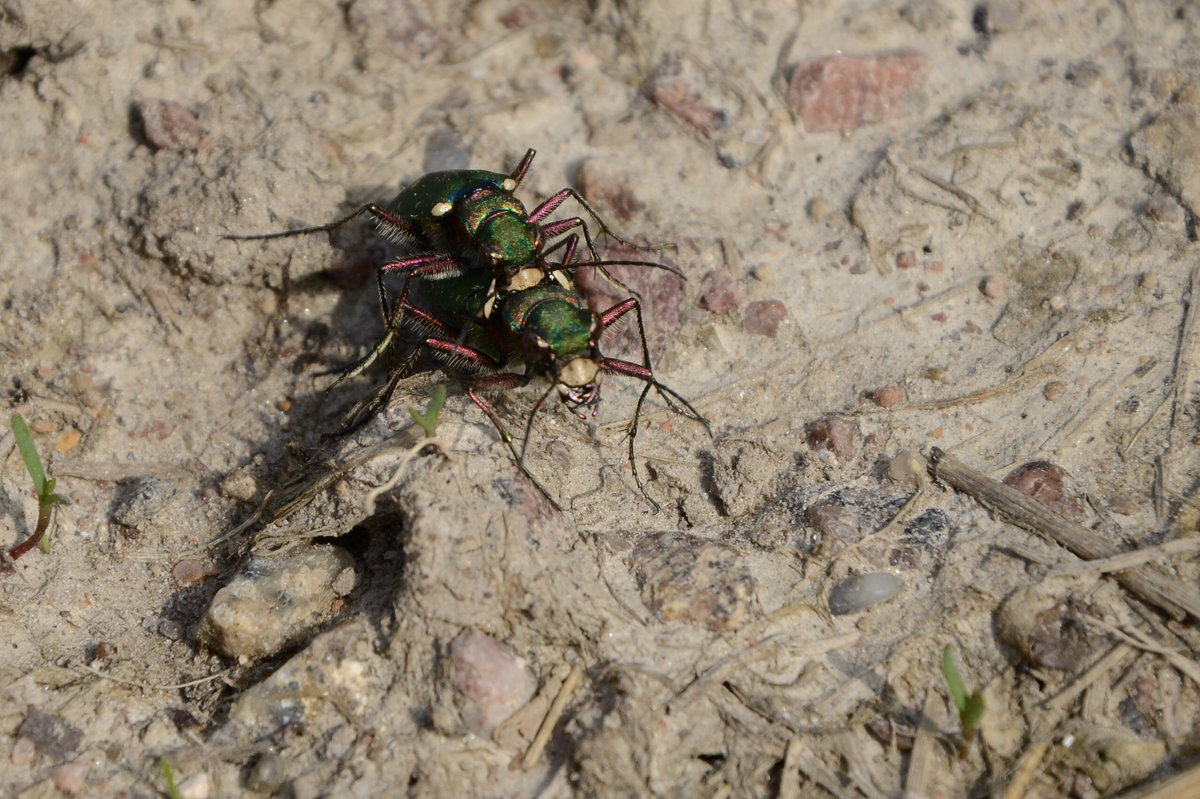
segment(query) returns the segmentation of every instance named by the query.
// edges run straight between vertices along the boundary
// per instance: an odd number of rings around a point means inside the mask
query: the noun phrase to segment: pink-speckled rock
[[[178,103],[169,100],[155,99],[141,101],[138,106],[146,139],[155,149],[182,152],[193,152],[198,149],[203,135],[199,122],[189,110]]]
[[[809,133],[847,131],[907,114],[919,96],[930,67],[929,59],[923,53],[907,50],[898,52],[854,56],[834,55],[817,58],[797,64],[791,74],[788,87],[788,100]]]
[[[733,310],[738,306],[740,299],[736,283],[729,271],[724,269],[717,269],[706,274],[702,280],[702,292],[701,302],[708,310],[714,313],[722,313]]]
[[[659,353],[678,330],[684,299],[685,281],[677,275],[663,269],[645,267],[613,266],[608,269],[614,277],[640,293],[646,333],[651,353]],[[590,268],[576,270],[574,277],[594,311],[600,312],[629,297],[629,293],[619,289]],[[601,338],[600,346],[605,355],[640,360],[640,343],[633,314],[629,315],[607,330]],[[676,259],[659,252],[649,252],[613,245],[603,248],[602,257],[606,259],[674,263]],[[688,242],[681,242],[679,261],[684,262],[689,255]]]
[[[840,460],[844,461],[854,456],[858,451],[862,437],[861,432],[856,422],[847,418],[834,416],[815,421],[807,427],[807,441],[810,448],[817,451],[828,451]]]
[[[1063,468],[1048,461],[1040,460],[1021,465],[1008,474],[1004,479],[1004,483],[1036,499],[1065,518],[1077,522],[1082,521],[1085,516],[1085,506],[1082,499],[1066,488],[1067,474]]]
[[[751,303],[747,306],[743,326],[746,331],[750,333],[775,338],[779,327],[788,316],[787,308],[783,303],[777,300],[763,300]]]
[[[537,687],[537,681],[527,662],[513,652],[510,648],[477,629],[472,628],[462,631],[450,644],[451,684],[458,693],[458,704],[461,717],[466,727],[479,736],[490,737],[495,728],[531,699]]]
[[[663,621],[696,624],[711,630],[737,630],[751,617],[755,600],[756,584],[743,555],[733,547],[680,533],[667,532],[646,536],[634,548],[630,557],[645,604]]]

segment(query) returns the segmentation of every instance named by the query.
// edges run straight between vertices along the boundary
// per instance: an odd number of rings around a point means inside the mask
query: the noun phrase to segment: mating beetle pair
[[[679,394],[656,380],[651,367],[639,300],[633,296],[600,313],[591,310],[569,276],[574,269],[593,266],[618,287],[625,288],[605,267],[626,264],[676,270],[660,262],[601,260],[587,224],[581,217],[544,221],[569,198],[575,199],[592,217],[602,233],[628,246],[643,249],[616,236],[577,192],[566,187],[528,212],[515,195],[536,154],[531,148],[510,175],[473,169],[429,173],[409,186],[385,207],[370,203],[331,223],[269,234],[227,237],[235,239],[267,239],[335,230],[364,214],[372,216],[381,235],[416,252],[379,267],[379,288],[387,330],[371,351],[338,379],[360,373],[388,346],[401,325],[422,333],[421,344],[456,370],[464,371],[468,396],[490,418],[526,476],[554,502],[523,464],[536,412],[555,388],[566,406],[581,418],[597,412],[601,374],[628,375],[645,383],[630,424],[628,457],[639,491],[657,508],[638,472],[634,455],[634,440],[644,400],[652,386],[672,409],[709,427],[707,421]],[[526,423],[525,443],[518,454],[504,425],[481,393],[519,388],[542,374],[552,383],[537,402]],[[633,310],[643,351],[641,364],[602,355],[599,344],[603,332]],[[390,308],[382,276],[392,272],[404,277],[399,295]],[[410,289],[415,279],[421,279],[421,301],[410,303]],[[587,249],[588,260],[575,261],[580,233]],[[506,370],[509,363],[524,365],[524,372]],[[552,263],[548,257],[561,249],[561,260]]]

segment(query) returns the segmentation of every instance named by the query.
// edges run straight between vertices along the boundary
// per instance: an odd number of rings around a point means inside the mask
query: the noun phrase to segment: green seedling
[[[982,694],[977,690],[968,695],[954,660],[952,646],[948,645],[943,649],[942,664],[942,672],[950,692],[952,700],[958,710],[963,736],[963,744],[959,749],[960,758],[965,752],[965,748],[974,738],[986,707]]]
[[[166,758],[160,758],[160,768],[166,783],[166,793],[169,799],[183,799],[177,786],[172,768]]]
[[[445,384],[438,384],[433,390],[424,414],[410,405],[407,409],[414,421],[425,433],[424,437],[408,448],[391,477],[383,483],[370,490],[365,497],[364,506],[368,515],[374,515],[377,500],[379,496],[395,488],[413,458],[430,448],[448,458],[444,447],[437,437],[436,433],[441,411],[445,403],[447,392]]]
[[[47,477],[28,426],[20,414],[13,413],[10,422],[18,450],[33,482],[38,501],[38,519],[34,533],[25,541],[10,549],[8,553],[13,560],[19,558],[34,547],[39,546],[45,554],[50,552],[50,544],[46,534],[52,519],[54,506],[59,505],[68,505],[71,501],[65,496],[55,493],[56,479],[52,477]]]
[[[441,411],[445,403],[447,390],[444,384],[439,384],[433,389],[431,397],[424,413],[419,412],[416,408],[410,406],[408,410],[415,423],[424,431],[427,439],[436,438],[436,431]]]

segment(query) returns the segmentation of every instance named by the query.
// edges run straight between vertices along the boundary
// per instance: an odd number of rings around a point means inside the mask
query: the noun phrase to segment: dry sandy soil
[[[166,796],[165,759],[186,796],[1110,796],[1189,776],[1200,717],[1197,619],[1028,531],[1029,507],[1003,517],[987,502],[926,473],[932,447],[997,480],[1034,461],[1019,481],[1056,512],[1050,522],[1107,543],[1099,555],[1184,541],[1145,556],[1184,596],[1197,585],[1198,388],[1196,223],[1200,191],[1200,11],[1185,0],[577,2],[346,0],[347,2],[0,2],[1,377],[8,408],[26,418],[62,494],[49,553],[30,551],[0,577],[0,795]],[[443,375],[423,369],[359,432],[337,435],[347,410],[385,383],[395,357],[326,391],[336,370],[360,357],[381,334],[373,272],[391,252],[367,227],[263,242],[221,238],[327,222],[435,170],[470,167],[509,172],[529,146],[539,153],[518,195],[528,204],[577,185],[615,230],[641,243],[676,242],[664,255],[688,280],[650,269],[622,273],[642,295],[655,373],[711,420],[712,436],[650,395],[637,438],[637,464],[659,512],[637,491],[623,441],[641,386],[610,378],[598,418],[582,423],[557,406],[540,411],[527,465],[565,509],[559,513],[521,476],[491,425],[453,380],[433,443],[411,422]],[[8,428],[0,439],[0,532],[6,549],[29,537],[37,509]],[[965,737],[940,668],[946,646],[987,704],[978,735]],[[518,433],[541,388],[497,398],[499,413]],[[224,623],[206,609],[227,584],[250,591]],[[614,329],[607,351],[637,359],[634,337]]]

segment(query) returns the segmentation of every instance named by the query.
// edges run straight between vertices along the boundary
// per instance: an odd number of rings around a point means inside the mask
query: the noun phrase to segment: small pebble
[[[1047,301],[1047,307],[1052,311],[1058,312],[1064,310],[1067,306],[1067,300],[1061,295],[1052,295]]]
[[[257,658],[270,655],[303,638],[329,618],[331,605],[335,597],[332,585],[342,571],[353,566],[353,556],[338,547],[317,545],[290,556],[253,558],[243,568],[241,573],[215,595],[201,623],[201,635],[204,640],[231,657]]]
[[[178,622],[168,619],[164,619],[159,622],[157,630],[159,634],[171,641],[179,641],[183,636],[183,631],[182,627]]]
[[[871,392],[871,399],[879,406],[885,408],[889,408],[899,404],[905,400],[905,394],[903,388],[898,386],[887,386],[878,388]]]
[[[746,308],[743,328],[750,333],[775,338],[779,327],[789,316],[786,306],[778,300],[764,300],[750,303]]]
[[[659,533],[646,536],[637,543],[630,557],[636,572],[643,602],[660,620],[692,623],[713,630],[733,630],[741,627],[752,613],[755,596],[755,582],[743,555],[732,547],[681,533]]]
[[[1133,496],[1126,494],[1120,494],[1111,498],[1108,505],[1109,509],[1114,513],[1125,516],[1132,516],[1138,513],[1140,508],[1139,504]]]
[[[1062,398],[1067,390],[1067,383],[1055,380],[1047,383],[1043,389],[1043,395],[1046,400],[1051,402],[1055,402]]]
[[[861,611],[894,597],[904,588],[904,580],[897,575],[885,572],[853,575],[839,582],[829,593],[828,604],[830,611],[833,615],[844,615]]]
[[[78,445],[83,435],[78,430],[69,430],[61,436],[54,446],[54,451],[59,452],[68,452]]]
[[[894,457],[889,464],[887,476],[890,479],[913,488],[923,485],[927,479],[927,465],[925,460],[919,453],[912,450],[903,450]]]
[[[804,513],[804,520],[825,539],[849,543],[855,542],[862,537],[865,521],[860,512],[831,497],[819,501],[808,507]]]
[[[450,662],[451,684],[458,693],[460,714],[465,725],[474,733],[482,737],[490,737],[495,728],[532,699],[537,687],[537,680],[525,659],[518,656],[508,647],[479,630],[472,628],[460,633],[450,644]]]
[[[982,279],[980,286],[980,290],[982,294],[990,299],[1002,300],[1008,297],[1008,288],[1007,283],[1003,277],[996,275],[990,275]]]
[[[139,527],[150,521],[175,495],[176,487],[172,482],[155,475],[146,475],[132,479],[122,484],[119,497],[112,511],[112,520],[126,527]]]
[[[834,416],[819,420],[809,425],[807,432],[807,442],[810,448],[816,451],[827,451],[843,461],[853,457],[857,452],[861,439],[861,434],[857,423],[846,418]]]
[[[19,767],[28,765],[33,759],[36,753],[36,748],[34,742],[30,739],[22,736],[16,738],[10,753],[10,760],[14,765]]]
[[[626,223],[645,210],[645,205],[624,182],[614,179],[610,164],[593,161],[585,161],[576,173],[575,182],[578,189],[588,200],[590,204],[611,213],[614,217]]]
[[[172,578],[179,585],[187,585],[207,579],[216,574],[216,569],[212,561],[197,559],[186,559],[176,563],[172,570]]]
[[[220,484],[221,493],[225,496],[240,501],[247,502],[255,498],[257,491],[256,481],[246,469],[237,469],[228,475]]]
[[[37,749],[60,761],[72,757],[79,746],[82,736],[80,730],[59,717],[30,706],[24,719],[17,730],[18,735],[33,742]]]
[[[57,765],[52,772],[52,780],[56,788],[66,794],[74,795],[81,790],[88,771],[88,765],[77,761],[71,761]]]
[[[717,130],[727,127],[729,123],[729,115],[726,111],[711,104],[698,92],[693,90],[683,82],[676,80],[664,80],[656,82],[651,90],[650,98],[654,103],[707,137]]]
[[[265,752],[255,763],[247,777],[246,787],[254,791],[271,795],[276,795],[287,779],[287,769],[285,759],[275,752]]]
[[[895,260],[896,267],[902,270],[906,270],[914,268],[917,264],[917,256],[915,250],[904,250],[896,255]]]
[[[182,152],[193,152],[197,150],[202,137],[202,131],[196,118],[188,109],[170,100],[153,99],[142,101],[138,106],[146,139],[155,149]]]
[[[332,591],[339,597],[344,597],[350,594],[353,590],[357,582],[357,575],[356,570],[352,567],[347,567],[341,571],[331,584]]]
[[[806,204],[805,209],[807,217],[814,222],[822,222],[832,218],[840,211],[837,207],[825,197],[819,196],[809,200]]]
[[[703,306],[713,313],[723,313],[735,309],[738,305],[740,300],[735,282],[731,274],[726,269],[718,269],[707,273],[701,281],[701,302]]]
[[[997,612],[996,625],[1000,640],[1017,650],[1027,662],[1037,667],[1059,670],[1074,669],[1087,660],[1097,642],[1092,640],[1085,625],[1068,601],[1060,601],[1058,596],[1033,586],[1020,588],[1006,599]]]
[[[207,799],[211,794],[211,781],[206,772],[200,772],[184,779],[176,785],[181,799]]]
[[[1084,506],[1081,500],[1066,491],[1065,484],[1066,472],[1060,467],[1047,461],[1040,460],[1027,463],[1010,472],[1004,479],[1004,483],[1036,499],[1065,518],[1078,522],[1084,518]]]
[[[786,98],[808,132],[845,132],[907,114],[921,95],[931,61],[924,54],[911,50],[856,56],[832,55],[812,59],[796,65],[790,72]]]

